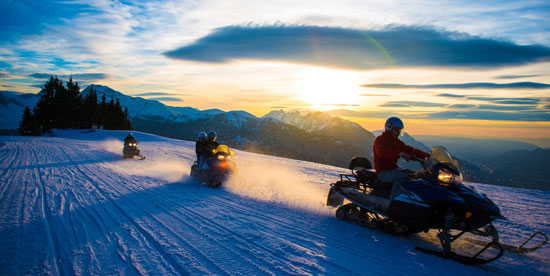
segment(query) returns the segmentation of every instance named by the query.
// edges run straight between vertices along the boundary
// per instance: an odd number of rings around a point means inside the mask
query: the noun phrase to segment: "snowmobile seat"
[[[364,184],[372,183],[376,181],[377,178],[376,171],[372,169],[361,169],[356,172],[356,176],[357,182]]]
[[[376,196],[388,198],[390,197],[392,186],[393,188],[393,183],[385,182],[383,182],[378,179],[369,185],[373,190],[371,194]]]

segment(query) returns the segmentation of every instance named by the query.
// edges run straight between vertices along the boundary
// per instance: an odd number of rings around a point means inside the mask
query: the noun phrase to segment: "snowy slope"
[[[334,216],[334,210],[324,205],[329,185],[345,170],[318,164],[235,151],[240,174],[220,189],[210,189],[188,179],[189,168],[195,157],[193,142],[168,139],[143,133],[134,133],[147,160],[121,160],[122,140],[127,133],[120,131],[102,131],[87,133],[69,130],[55,132],[58,137],[0,137],[0,275],[90,275],[156,275],[401,275],[548,275],[550,271],[549,247],[525,255],[509,254],[490,264],[474,267],[420,253],[413,249],[418,245],[430,246],[435,233],[403,237],[397,237],[338,220]],[[535,229],[550,234],[550,192],[472,184],[495,200],[508,220],[496,222],[503,242],[516,243]]]
[[[39,98],[38,94],[29,94],[16,92],[6,91],[0,91],[0,129],[17,129],[18,127],[25,109],[25,107],[29,107],[31,111],[36,104]]]

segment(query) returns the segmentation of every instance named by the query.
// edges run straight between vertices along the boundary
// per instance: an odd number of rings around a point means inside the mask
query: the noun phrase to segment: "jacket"
[[[209,140],[207,139],[205,142],[202,155],[203,154],[207,159],[214,157],[213,149],[214,151],[219,145],[219,143],[215,141]]]
[[[406,153],[412,157],[424,159],[430,155],[425,152],[409,146],[407,145],[397,138],[398,139],[394,139],[389,133],[385,132],[379,136],[375,138],[373,147],[375,168],[377,174],[384,170],[393,169],[398,168],[397,162],[399,158],[399,153]]]
[[[200,140],[200,139],[196,141],[196,151],[197,159],[199,159],[201,155],[204,155],[204,152],[206,144],[206,140]]]

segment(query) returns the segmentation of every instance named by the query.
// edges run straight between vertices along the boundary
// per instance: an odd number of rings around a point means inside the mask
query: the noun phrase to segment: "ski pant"
[[[199,158],[198,166],[198,170],[201,170],[203,166],[205,161],[205,157],[201,155]]]
[[[382,181],[383,182],[393,183],[390,198],[391,199],[395,198],[396,196],[400,194],[401,187],[401,183],[402,183],[407,180],[409,176],[413,171],[403,168],[398,168],[394,169],[386,170],[380,172],[378,175],[378,179]]]

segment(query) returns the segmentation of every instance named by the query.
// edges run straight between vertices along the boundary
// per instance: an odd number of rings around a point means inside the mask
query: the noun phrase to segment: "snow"
[[[238,151],[235,157],[240,173],[220,189],[210,189],[188,179],[190,167],[195,157],[193,142],[170,139],[134,131],[145,160],[122,160],[122,141],[128,132],[120,131],[83,132],[74,130],[55,130],[55,137],[28,137],[0,136],[0,275],[72,275],[76,274],[125,275],[274,275],[548,275],[550,271],[549,246],[528,254],[507,253],[494,263],[478,266],[468,266],[415,251],[414,246],[436,246],[433,232],[410,236],[394,236],[335,219],[334,209],[324,206],[330,183],[347,170],[329,166]],[[550,192],[539,191],[470,183],[494,200],[508,219],[495,222],[503,242],[517,244],[535,230],[550,234]]]

